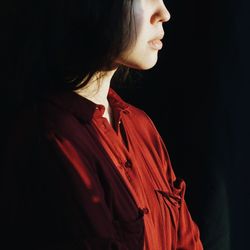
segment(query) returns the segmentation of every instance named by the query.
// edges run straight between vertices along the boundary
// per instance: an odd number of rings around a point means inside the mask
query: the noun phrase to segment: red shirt
[[[27,155],[38,145],[46,145],[37,150],[34,158],[39,159],[39,164],[25,164],[33,167],[25,167],[26,173],[23,178],[35,179],[30,186],[33,191],[24,192],[23,197],[28,196],[27,200],[33,199],[29,196],[35,197],[28,214],[25,206],[24,210],[29,222],[30,213],[35,219],[34,211],[43,211],[43,217],[36,223],[30,221],[33,228],[39,227],[38,234],[33,237],[39,241],[38,245],[48,247],[63,245],[65,249],[99,249],[164,250],[203,250],[202,244],[200,240],[199,229],[191,217],[184,199],[186,186],[184,181],[175,177],[167,150],[163,141],[149,117],[141,110],[123,101],[111,88],[108,97],[113,112],[114,122],[112,127],[103,116],[104,110],[103,105],[97,105],[75,93],[65,93],[55,96],[51,96],[44,100],[35,113],[42,143],[33,142],[32,149],[25,149]],[[25,148],[28,140],[24,140],[19,136],[18,148]],[[31,161],[22,150],[20,161]],[[29,121],[22,125],[27,129]],[[72,242],[80,248],[72,248]],[[54,232],[49,233],[51,226]],[[44,237],[36,236],[41,233]]]

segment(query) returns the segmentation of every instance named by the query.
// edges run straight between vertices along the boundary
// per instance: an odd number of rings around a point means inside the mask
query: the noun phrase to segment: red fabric
[[[111,88],[108,98],[113,111],[114,123],[112,127],[103,116],[104,106],[97,105],[75,93],[65,93],[55,96],[48,97],[39,108],[38,113],[43,125],[42,132],[46,139],[47,146],[54,158],[55,164],[49,163],[51,172],[55,171],[61,174],[52,176],[59,179],[60,175],[64,176],[61,181],[51,179],[51,183],[55,182],[57,187],[61,183],[65,197],[73,197],[67,206],[70,207],[75,206],[76,219],[74,223],[74,228],[80,228],[78,234],[82,241],[82,249],[93,249],[170,250],[174,249],[185,250],[203,250],[202,244],[200,240],[199,229],[191,217],[184,199],[186,186],[184,180],[176,178],[172,168],[169,156],[163,141],[149,117],[141,110],[123,101]],[[71,216],[69,212],[66,208],[66,216]],[[61,249],[74,249],[70,247]],[[52,188],[48,184],[48,189]],[[86,224],[82,222],[86,220]]]

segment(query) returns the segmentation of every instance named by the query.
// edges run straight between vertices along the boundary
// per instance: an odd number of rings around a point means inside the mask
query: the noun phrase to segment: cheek
[[[143,7],[141,3],[141,1],[134,1],[133,14],[133,25],[136,36],[137,35],[141,34],[142,28],[145,24],[146,18],[146,12]]]

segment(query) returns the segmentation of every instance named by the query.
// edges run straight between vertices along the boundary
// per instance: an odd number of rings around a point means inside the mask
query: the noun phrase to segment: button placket
[[[142,208],[142,210],[144,214],[148,214],[149,213],[149,209],[147,207],[143,207],[145,208]]]
[[[128,171],[125,169],[125,174],[129,182],[132,182],[132,179]]]
[[[123,163],[122,159],[118,157],[117,162],[117,167],[122,170],[123,170]]]
[[[128,158],[124,164],[125,168],[132,168],[132,164],[130,160]]]

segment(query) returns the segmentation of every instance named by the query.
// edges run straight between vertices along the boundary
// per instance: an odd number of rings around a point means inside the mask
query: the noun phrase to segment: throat
[[[105,117],[107,119],[111,126],[113,126],[113,115],[112,110],[110,105],[108,104],[109,105],[105,106],[105,111],[103,115],[103,117]]]

